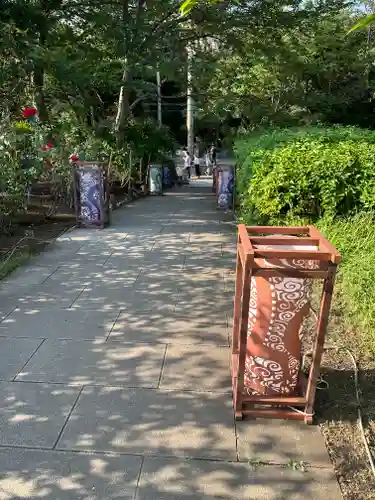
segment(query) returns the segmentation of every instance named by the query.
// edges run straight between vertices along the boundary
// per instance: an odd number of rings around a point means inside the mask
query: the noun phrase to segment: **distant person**
[[[192,163],[190,154],[185,147],[183,150],[183,153],[184,167],[187,173],[188,178],[190,179],[191,175],[191,163]]]
[[[210,149],[210,153],[211,161],[213,166],[216,167],[217,163],[217,150],[215,145],[213,144],[212,144]]]
[[[194,158],[194,162],[195,174],[198,179],[200,178],[200,158],[198,153],[195,153]]]
[[[212,173],[212,166],[211,155],[209,150],[207,150],[205,154],[206,173],[206,175],[210,176]]]

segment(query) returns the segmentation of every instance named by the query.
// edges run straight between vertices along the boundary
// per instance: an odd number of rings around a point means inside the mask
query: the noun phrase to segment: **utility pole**
[[[157,116],[158,126],[161,127],[162,123],[162,105],[161,86],[160,72],[158,69],[156,73],[157,91]]]
[[[190,46],[187,46],[187,125],[187,149],[192,157],[194,153],[194,103],[192,95],[193,94],[192,81],[192,65],[193,53]]]

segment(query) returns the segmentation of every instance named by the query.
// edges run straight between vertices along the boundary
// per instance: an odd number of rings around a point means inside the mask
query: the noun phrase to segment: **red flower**
[[[79,159],[78,155],[74,154],[72,156],[71,154],[70,160],[73,162],[77,162]]]
[[[47,148],[49,149],[53,148],[53,144],[50,142],[48,143],[47,144]]]
[[[37,109],[34,107],[26,107],[23,112],[23,115],[25,119],[28,119],[36,116],[37,113]]]
[[[45,145],[44,145],[40,147],[40,150],[45,151],[49,148]]]

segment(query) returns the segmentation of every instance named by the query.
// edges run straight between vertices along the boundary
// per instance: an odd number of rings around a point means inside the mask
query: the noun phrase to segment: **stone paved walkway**
[[[158,197],[140,200],[115,212],[112,226],[104,231],[74,230],[61,237],[51,249],[0,284],[0,499],[87,500],[197,500],[201,499],[256,500],[337,499],[341,498],[319,430],[315,427],[263,420],[235,422],[233,416],[229,364],[229,343],[233,290],[235,245],[234,226],[228,216],[216,210],[208,181],[201,180]],[[292,463],[307,462],[310,466],[306,472],[293,470]],[[259,460],[271,464],[255,466]]]

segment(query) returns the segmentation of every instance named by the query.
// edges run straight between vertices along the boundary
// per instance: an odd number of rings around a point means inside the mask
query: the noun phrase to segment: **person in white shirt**
[[[184,164],[184,168],[186,169],[188,177],[189,179],[191,176],[191,157],[189,153],[186,148],[184,148],[183,153]]]

